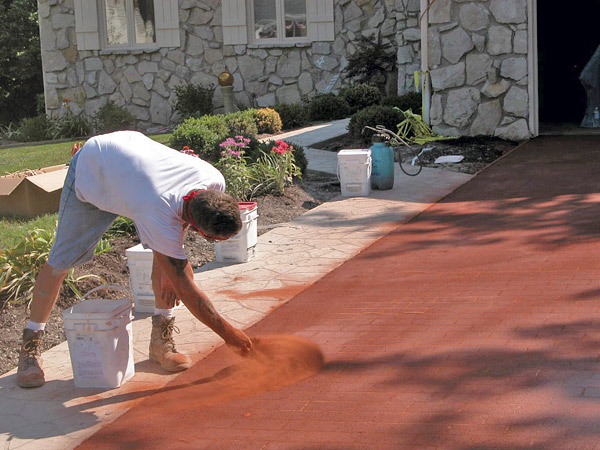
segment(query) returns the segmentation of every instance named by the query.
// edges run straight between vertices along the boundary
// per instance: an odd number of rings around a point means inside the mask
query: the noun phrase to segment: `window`
[[[300,40],[307,37],[307,23],[306,0],[255,0],[252,2],[253,8],[253,36],[256,41],[261,41],[268,40],[279,41],[291,39],[294,40]]]
[[[292,44],[297,42],[334,41],[333,0],[222,0],[223,34],[224,43],[232,45],[252,43],[257,44]]]
[[[122,50],[180,46],[179,11],[178,0],[74,0],[74,4],[77,45],[78,50]]]
[[[155,22],[153,0],[103,0],[103,14],[104,46],[108,48],[117,47],[141,47],[156,43]]]

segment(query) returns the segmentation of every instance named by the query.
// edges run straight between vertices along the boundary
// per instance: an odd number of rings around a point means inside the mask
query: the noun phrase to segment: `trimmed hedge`
[[[360,139],[367,144],[371,144],[371,138],[374,132],[366,129],[363,135],[363,127],[368,126],[374,127],[377,125],[382,125],[386,128],[396,132],[398,124],[404,117],[403,113],[391,106],[386,106],[378,105],[366,108],[352,115],[348,126],[348,130],[355,138]]]

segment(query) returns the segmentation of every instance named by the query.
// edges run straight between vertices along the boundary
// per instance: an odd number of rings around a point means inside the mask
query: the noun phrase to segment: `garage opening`
[[[538,84],[540,129],[559,125],[579,127],[586,111],[587,99],[586,92],[579,79],[580,74],[600,44],[600,0],[589,0],[581,2],[561,3],[542,1],[537,2],[538,52]]]

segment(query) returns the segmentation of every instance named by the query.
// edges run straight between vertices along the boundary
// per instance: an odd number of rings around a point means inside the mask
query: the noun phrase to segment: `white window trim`
[[[101,50],[108,52],[126,50],[158,50],[159,46],[157,42],[149,43],[144,43],[138,44],[134,42],[135,38],[135,32],[133,10],[133,0],[125,0],[126,10],[126,19],[129,42],[125,44],[113,45],[108,45],[107,19],[106,16],[106,0],[98,0],[98,8],[99,30]],[[155,40],[157,39],[156,32],[156,11],[154,11],[155,15]]]
[[[250,36],[249,43],[255,46],[260,46],[263,44],[268,46],[272,46],[275,44],[296,44],[309,43],[313,41],[308,33],[309,30],[307,26],[307,36],[303,37],[285,37],[285,27],[284,0],[276,0],[276,12],[277,30],[280,37],[272,38],[256,38],[256,32],[254,18],[254,0],[249,0],[248,15],[247,19],[248,29]],[[308,24],[308,11],[307,13],[307,22]]]
[[[251,48],[258,48],[291,47],[295,46],[300,47],[308,46],[315,42],[334,41],[334,0],[306,0],[307,10],[307,37],[291,38],[255,39],[254,34],[253,0],[221,0],[222,10],[223,41],[225,45],[245,45]],[[279,8],[280,14],[283,14],[283,8]]]

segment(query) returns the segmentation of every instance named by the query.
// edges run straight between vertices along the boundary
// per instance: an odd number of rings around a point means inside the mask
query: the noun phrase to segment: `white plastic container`
[[[242,228],[239,233],[225,241],[215,242],[216,261],[228,263],[241,263],[250,261],[255,256],[255,249],[257,242],[257,221],[258,215],[256,202],[240,202],[239,205],[242,222]]]
[[[144,249],[141,243],[126,250],[127,264],[129,269],[130,279],[130,287],[134,299],[135,311],[143,313],[154,313],[155,300],[152,288],[151,276],[153,260],[153,253],[151,249]]]
[[[80,302],[68,309],[63,311],[64,328],[66,332],[74,377],[75,386],[91,388],[115,388],[120,386],[135,375],[133,355],[132,330],[132,305],[130,299],[121,300],[85,299],[92,293],[102,288],[124,289],[116,286],[100,286],[87,293]]]
[[[343,149],[338,152],[337,159],[337,167],[338,177],[341,187],[341,195],[346,197],[359,196],[368,196],[371,191],[371,186],[370,179],[372,168],[371,149]]]

